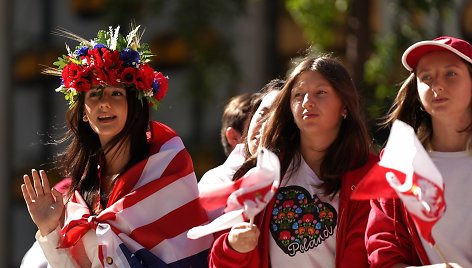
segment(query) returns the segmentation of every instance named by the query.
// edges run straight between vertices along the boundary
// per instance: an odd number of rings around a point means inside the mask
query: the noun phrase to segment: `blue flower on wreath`
[[[108,48],[106,45],[100,43],[96,44],[93,48],[94,49],[98,49],[105,48],[109,49]]]
[[[81,56],[86,56],[88,53],[89,48],[87,46],[83,46],[79,48],[73,53],[76,55],[80,57]]]
[[[120,60],[122,60],[124,66],[128,67],[130,66],[137,67],[137,63],[138,65],[140,61],[140,55],[138,51],[128,48],[126,48],[122,50],[120,54]],[[156,83],[156,81],[154,81],[153,86],[153,90],[154,88],[154,83]],[[156,92],[158,89],[157,87]]]
[[[152,85],[153,93],[155,96],[158,92],[160,88],[160,86],[156,79],[154,79]]]

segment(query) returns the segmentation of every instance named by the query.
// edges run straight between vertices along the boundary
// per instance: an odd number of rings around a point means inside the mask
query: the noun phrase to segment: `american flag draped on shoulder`
[[[419,232],[431,245],[435,244],[431,231],[433,227],[443,214],[446,207],[444,195],[444,185],[442,176],[425,150],[416,136],[412,127],[398,120],[393,123],[387,144],[384,150],[379,163],[373,167],[358,185],[351,198],[356,200],[379,198],[388,198],[399,197],[412,217]]]
[[[190,228],[206,223],[208,219],[205,212],[199,205],[197,183],[191,159],[181,140],[174,131],[162,124],[151,121],[150,150],[152,155],[133,166],[118,178],[111,193],[106,209],[96,216],[92,216],[83,199],[77,191],[66,204],[66,221],[62,231],[62,238],[60,247],[68,247],[74,244],[90,229],[95,229],[99,246],[99,256],[104,267],[207,267],[207,253],[214,238],[206,236],[198,240],[191,240],[187,238],[186,233]]]

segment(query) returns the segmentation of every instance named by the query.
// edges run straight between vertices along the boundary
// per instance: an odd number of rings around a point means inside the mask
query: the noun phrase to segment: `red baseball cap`
[[[468,62],[472,65],[472,45],[468,42],[461,39],[456,38],[448,36],[442,36],[432,40],[422,41],[416,43],[410,46],[403,54],[402,58],[402,62],[405,68],[409,71],[413,71],[421,57],[430,52],[437,51],[450,51]]]

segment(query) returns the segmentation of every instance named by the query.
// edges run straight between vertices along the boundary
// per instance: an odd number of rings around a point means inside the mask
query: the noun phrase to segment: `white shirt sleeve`
[[[72,256],[70,249],[57,248],[59,240],[60,233],[60,229],[58,226],[56,229],[44,237],[40,235],[39,230],[35,236],[49,264],[48,268],[49,267],[56,268],[73,268],[82,267],[77,262]],[[98,245],[96,236],[93,230],[89,230],[82,238],[82,240],[86,255],[81,258],[88,258],[87,262],[91,263],[91,267],[102,267],[100,261],[98,257]]]
[[[36,234],[36,238],[45,256],[48,261],[50,267],[76,268],[80,266],[75,262],[70,253],[68,249],[56,249],[59,241],[60,228],[58,226],[54,231],[43,237],[38,230]]]
[[[26,253],[23,258],[21,263],[20,268],[47,268],[48,264],[46,259],[40,246],[37,241],[36,241]]]

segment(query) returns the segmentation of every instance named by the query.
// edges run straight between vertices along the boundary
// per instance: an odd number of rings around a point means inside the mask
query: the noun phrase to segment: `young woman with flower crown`
[[[444,182],[446,210],[432,229],[432,234],[439,252],[419,235],[412,218],[401,201],[397,199],[380,199],[371,201],[372,207],[366,232],[366,244],[371,267],[413,267],[425,265],[429,267],[445,267],[443,258],[454,263],[453,267],[472,267],[472,217],[470,211],[472,204],[470,196],[472,167],[472,45],[464,40],[449,36],[444,36],[431,40],[424,40],[411,45],[402,56],[402,64],[411,73],[400,88],[390,112],[384,122],[386,126],[398,119],[412,126],[443,178]]]
[[[149,105],[156,109],[167,91],[167,78],[148,65],[151,54],[147,45],[139,42],[138,26],[129,33],[126,38],[119,33],[119,28],[99,32],[96,39],[89,41],[62,30],[58,32],[81,43],[75,51],[70,51],[56,62],[57,69],[49,68],[45,73],[60,75],[63,83],[57,90],[64,93],[70,105],[66,113],[68,131],[63,141],[69,146],[59,158],[64,176],[70,178],[70,188],[64,196],[50,187],[46,172],[33,170],[31,176],[25,175],[21,189],[30,214],[39,231],[36,237],[51,267],[206,267],[208,250],[213,238],[206,237],[198,240],[190,240],[186,238],[187,229],[207,222],[206,212],[199,206],[197,184],[191,159],[181,140],[173,130],[161,123],[149,121]]]

